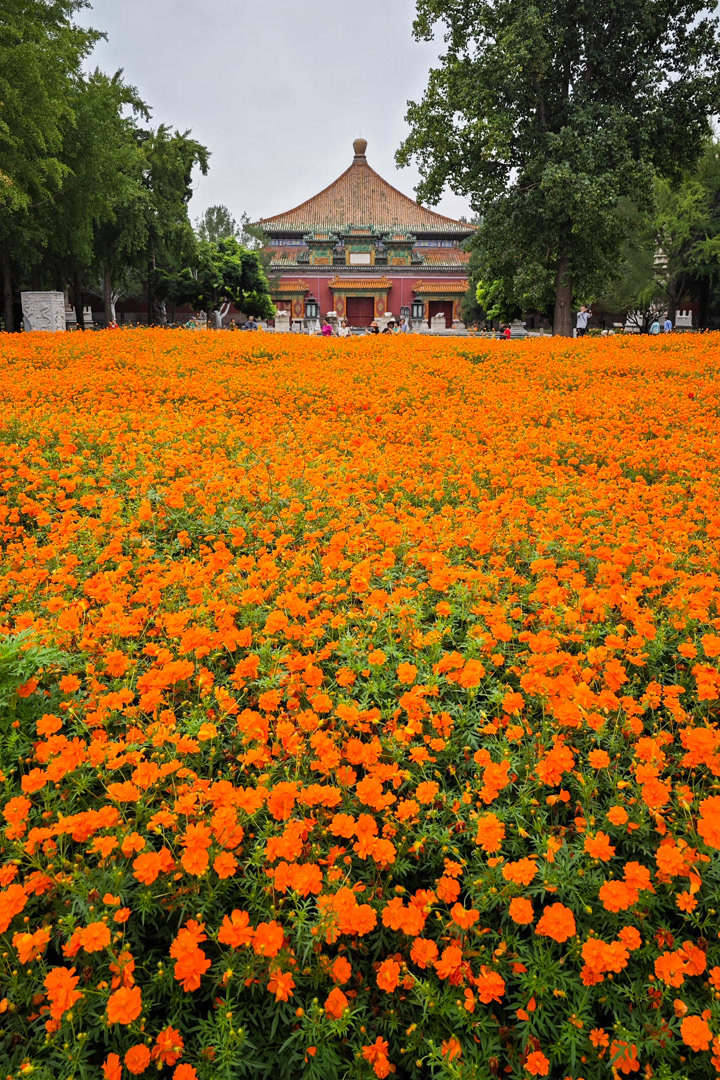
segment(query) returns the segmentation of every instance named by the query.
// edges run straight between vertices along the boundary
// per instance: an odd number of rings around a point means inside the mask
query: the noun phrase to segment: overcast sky
[[[95,0],[81,21],[107,33],[107,40],[98,44],[89,63],[110,73],[121,67],[153,111],[153,124],[165,123],[191,132],[212,151],[209,176],[199,177],[189,211],[193,220],[209,205],[225,203],[237,218],[245,211],[254,219],[287,211],[324,188],[351,164],[353,139],[360,135],[368,140],[368,161],[381,175],[411,197],[419,178],[414,167],[398,170],[393,157],[407,130],[404,119],[407,99],[419,99],[443,43],[415,43],[411,31],[415,0]],[[436,209],[453,217],[469,212],[465,201],[448,192]]]

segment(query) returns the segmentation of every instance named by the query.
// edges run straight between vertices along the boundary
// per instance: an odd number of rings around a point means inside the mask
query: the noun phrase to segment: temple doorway
[[[346,299],[346,317],[348,322],[351,327],[363,327],[370,326],[374,318],[374,297],[356,297],[348,296]]]
[[[452,329],[453,321],[453,301],[442,301],[436,300],[429,302],[429,309],[428,316],[429,320],[438,315],[443,314],[445,317],[446,329]]]

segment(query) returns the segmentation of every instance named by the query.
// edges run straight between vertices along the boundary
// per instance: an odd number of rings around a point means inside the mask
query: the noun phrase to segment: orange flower
[[[230,916],[224,915],[222,926],[218,932],[218,942],[236,948],[251,944],[255,933],[254,929],[250,926],[248,913],[234,908]]]
[[[255,931],[252,944],[254,952],[258,955],[273,957],[277,955],[282,947],[284,938],[284,934],[282,926],[274,920],[268,923],[264,922],[259,923]]]
[[[534,922],[534,912],[532,902],[525,898],[513,898],[510,903],[509,908],[509,914],[511,919],[518,925],[526,925]]]
[[[434,941],[429,940],[422,938],[416,938],[413,942],[410,955],[413,962],[422,969],[424,969],[433,964],[438,955],[438,948]]]
[[[292,990],[295,986],[295,982],[291,973],[282,971],[278,968],[273,968],[270,972],[270,977],[267,988],[270,993],[275,993],[275,1001],[286,1001],[293,996]]]
[[[637,1048],[634,1044],[630,1044],[623,1040],[612,1041],[610,1048],[610,1060],[615,1069],[625,1074],[638,1071],[641,1066],[637,1058]]]
[[[330,992],[325,1002],[324,1009],[326,1014],[334,1019],[339,1019],[343,1014],[348,1005],[348,1000],[345,994],[339,988],[335,987]]]
[[[524,858],[514,862],[509,862],[503,866],[502,873],[504,879],[518,885],[527,886],[532,882],[537,873],[537,864],[528,858]]]
[[[462,1047],[458,1039],[451,1035],[447,1040],[443,1040],[441,1046],[441,1052],[443,1057],[447,1057],[449,1061],[453,1061],[456,1057],[460,1057],[462,1054]]]
[[[60,967],[56,967],[51,969],[45,978],[44,982],[50,1007],[50,1014],[53,1020],[60,1020],[65,1012],[69,1011],[77,1001],[83,997],[82,993],[76,990],[79,980],[75,968],[68,969]]]
[[[398,985],[401,971],[400,965],[395,959],[387,959],[381,964],[376,977],[377,985],[383,990],[388,993],[394,992]]]
[[[415,792],[415,796],[418,802],[422,804],[429,804],[434,801],[439,790],[439,785],[433,781],[427,781],[418,785]]]
[[[711,1030],[707,1022],[699,1016],[687,1016],[682,1020],[681,1027],[681,1035],[684,1042],[694,1051],[701,1051],[708,1050],[713,1038]]]
[[[374,1044],[364,1047],[362,1051],[362,1056],[364,1060],[368,1061],[373,1065],[373,1069],[378,1080],[382,1080],[389,1075],[391,1069],[388,1056],[389,1046],[387,1041],[378,1036]]]
[[[110,944],[111,936],[110,931],[104,922],[93,922],[80,931],[80,940],[83,949],[88,952],[94,952],[103,950]]]
[[[130,987],[122,986],[109,996],[107,1007],[107,1016],[109,1024],[118,1023],[125,1025],[132,1023],[140,1014],[142,1007],[142,998],[140,988],[136,986]]]
[[[151,1053],[149,1048],[143,1044],[136,1044],[126,1052],[123,1060],[126,1067],[132,1075],[140,1075],[146,1070],[150,1063],[151,1059]]]
[[[151,1053],[151,1057],[153,1061],[170,1066],[174,1065],[182,1055],[184,1048],[184,1042],[178,1030],[169,1026],[159,1033]]]
[[[121,1080],[122,1070],[119,1056],[115,1053],[110,1053],[101,1067],[104,1080]]]
[[[536,927],[536,933],[540,936],[547,936],[560,943],[564,942],[576,935],[576,925],[572,911],[560,903],[555,903],[544,909],[543,913]]]
[[[499,973],[489,970],[485,966],[481,966],[479,975],[475,976],[473,980],[477,989],[479,998],[482,1003],[487,1004],[494,1000],[499,1003],[505,991],[505,981]]]
[[[407,685],[411,684],[415,681],[417,673],[417,667],[411,663],[403,662],[398,666],[397,673],[398,681]]]
[[[181,1064],[176,1066],[173,1072],[173,1080],[197,1080],[197,1074],[194,1067],[186,1063]]]
[[[615,855],[616,850],[614,846],[610,844],[610,838],[604,832],[599,832],[594,836],[586,836],[584,844],[584,849],[587,854],[596,859],[607,861]]]
[[[596,770],[607,767],[610,763],[610,756],[605,750],[597,749],[590,752],[588,756],[588,761],[592,769]]]
[[[486,852],[491,853],[499,850],[505,835],[505,825],[492,813],[487,813],[480,815],[478,819],[477,833],[475,842]]]
[[[463,962],[461,949],[456,946],[448,946],[443,951],[440,959],[434,961],[434,966],[438,975],[442,979],[448,979],[452,985],[457,985],[462,979]]]
[[[21,964],[28,964],[37,958],[46,948],[51,936],[51,931],[49,927],[39,929],[33,933],[15,933],[12,939],[12,943],[18,953],[18,959]]]
[[[548,1076],[550,1062],[541,1051],[534,1051],[528,1055],[525,1064],[526,1071],[535,1076]]]

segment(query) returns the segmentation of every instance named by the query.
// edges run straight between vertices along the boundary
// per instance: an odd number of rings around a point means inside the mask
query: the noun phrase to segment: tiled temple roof
[[[460,239],[472,235],[473,227],[422,207],[388,183],[368,165],[365,153],[367,142],[358,138],[354,143],[355,154],[351,165],[343,174],[325,189],[300,205],[284,213],[262,219],[259,223],[265,231],[273,235],[285,232],[306,233],[314,229],[336,230],[359,224],[370,224],[376,227],[397,227],[418,234],[446,234]]]
[[[425,265],[438,265],[443,266],[452,265],[456,265],[465,267],[469,262],[470,257],[469,253],[460,249],[445,248],[431,249],[425,249],[416,246],[415,251],[423,257]]]
[[[413,290],[418,294],[445,293],[467,293],[468,285],[467,281],[458,281],[444,282],[440,280],[429,281],[417,280],[413,286]]]
[[[343,278],[336,276],[328,282],[328,286],[332,289],[355,289],[360,288],[381,290],[385,288],[389,290],[392,286],[392,281],[384,276],[379,276],[374,278],[360,279],[351,277]]]
[[[277,287],[279,291],[288,292],[304,292],[308,291],[309,287],[306,281],[302,280],[288,281],[284,281]]]

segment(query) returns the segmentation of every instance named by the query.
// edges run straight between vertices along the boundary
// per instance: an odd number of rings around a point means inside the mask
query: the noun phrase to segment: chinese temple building
[[[468,255],[460,244],[472,234],[473,227],[420,206],[380,177],[367,162],[365,139],[355,139],[353,163],[330,186],[292,210],[263,219],[259,223],[270,238],[271,258],[270,271],[273,299],[278,309],[289,312],[293,321],[317,317],[333,310],[355,327],[368,326],[374,320],[407,315],[417,324],[443,314],[447,329],[459,322],[459,303],[468,286]]]

